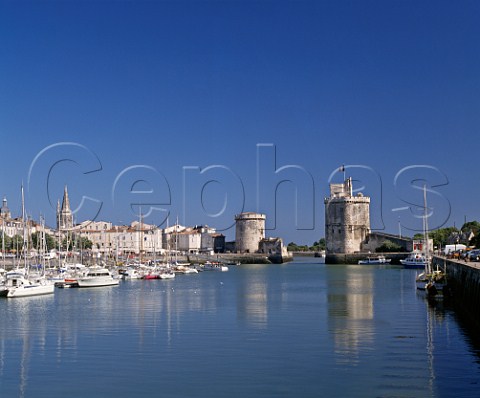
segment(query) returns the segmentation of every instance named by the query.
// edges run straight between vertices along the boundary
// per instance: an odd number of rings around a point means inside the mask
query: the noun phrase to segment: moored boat
[[[47,281],[48,280],[42,279],[37,281],[33,281],[27,278],[23,272],[19,270],[14,270],[6,273],[6,280],[2,296],[5,296],[9,298],[24,297],[41,295],[52,294],[54,293],[54,284]]]
[[[447,283],[446,273],[437,266],[436,270],[433,270],[432,261],[429,254],[428,233],[427,211],[426,190],[426,186],[424,186],[424,209],[425,213],[423,219],[424,234],[423,239],[424,255],[419,256],[418,263],[423,265],[424,271],[416,276],[416,290],[425,291],[428,297],[443,297],[444,289],[446,287]]]
[[[220,271],[224,272],[229,270],[230,269],[226,266],[219,263],[213,262],[206,262],[202,267],[204,271]]]
[[[375,256],[373,257],[367,257],[366,259],[358,261],[358,264],[389,264],[391,261],[391,259],[384,258],[386,257],[384,256]]]
[[[84,277],[77,278],[78,286],[82,288],[85,287],[92,287],[113,286],[119,284],[119,279],[113,277],[113,276],[108,269],[97,266],[93,266],[88,269]]]
[[[400,263],[406,268],[419,268],[417,269],[425,268],[427,265],[429,260],[426,256],[418,252],[412,252],[407,258],[403,259],[400,260]]]

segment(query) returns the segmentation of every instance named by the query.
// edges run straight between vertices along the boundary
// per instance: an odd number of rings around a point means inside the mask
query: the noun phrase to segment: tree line
[[[296,252],[305,252],[310,251],[317,252],[322,251],[326,249],[326,242],[324,238],[322,238],[318,241],[315,241],[311,246],[305,245],[298,245],[294,242],[290,242],[287,246],[287,250],[289,251]]]
[[[74,235],[72,237],[63,239],[61,245],[60,250],[67,251],[83,249],[92,249],[92,242],[87,238]],[[23,245],[23,237],[17,234],[12,237],[4,235],[0,235],[0,252],[2,247],[5,247],[5,251],[10,253],[22,251]],[[30,235],[28,246],[33,249],[39,249],[41,246],[41,235],[39,231]],[[45,234],[45,242],[47,251],[54,249],[58,249],[58,239],[49,234]],[[5,242],[3,242],[3,238],[5,238]]]

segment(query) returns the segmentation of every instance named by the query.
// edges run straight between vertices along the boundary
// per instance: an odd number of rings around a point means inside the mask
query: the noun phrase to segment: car
[[[467,255],[468,260],[473,261],[479,261],[480,257],[480,249],[473,249],[468,252]]]

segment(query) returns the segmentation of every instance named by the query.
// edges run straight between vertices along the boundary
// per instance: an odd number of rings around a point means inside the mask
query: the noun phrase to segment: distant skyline
[[[141,209],[148,222],[160,224],[179,222],[186,225],[207,224],[220,229],[230,241],[234,239],[234,215],[242,211],[256,211],[267,214],[267,236],[281,236],[285,241],[310,244],[324,236],[324,197],[329,195],[329,182],[342,182],[344,174],[338,169],[345,164],[345,176],[354,178],[354,188],[371,197],[371,228],[388,232],[412,236],[422,228],[423,184],[428,188],[429,225],[432,229],[480,219],[480,186],[475,178],[480,138],[480,4],[475,1],[451,2],[373,1],[234,1],[84,2],[0,1],[0,129],[2,141],[0,195],[6,196],[13,216],[20,214],[20,185],[25,184],[27,212],[35,219],[44,214],[48,224],[54,226],[56,205],[66,184],[77,223],[91,218],[126,224],[137,219]]]

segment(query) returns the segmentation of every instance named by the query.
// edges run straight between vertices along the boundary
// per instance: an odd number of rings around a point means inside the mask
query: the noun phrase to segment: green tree
[[[448,238],[452,233],[456,232],[459,232],[457,228],[453,227],[446,227],[448,228],[443,228],[435,230],[429,232],[429,237],[434,240],[433,241],[434,246],[439,247],[437,248],[444,247],[447,243]]]
[[[5,247],[5,251],[6,251],[10,250],[11,246],[11,244],[12,238],[6,235],[4,235],[5,241],[5,243],[3,243],[3,234],[0,234],[0,249],[1,251],[2,247]]]
[[[391,252],[403,252],[404,248],[401,246],[389,240],[385,240],[376,250],[376,252],[384,252],[382,253]]]
[[[471,231],[476,235],[478,235],[478,233],[480,230],[480,222],[476,221],[469,221],[471,222],[467,222],[462,226],[461,230],[464,231]]]
[[[10,243],[10,247],[9,245],[8,250],[16,250],[17,253],[21,253],[23,248],[23,237],[19,235],[15,235],[11,238]]]
[[[78,244],[77,249],[91,249],[93,244],[89,239],[85,237],[81,237],[79,240]]]

